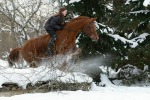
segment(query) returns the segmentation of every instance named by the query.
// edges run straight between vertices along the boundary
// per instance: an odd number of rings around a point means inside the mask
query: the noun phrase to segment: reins
[[[84,27],[81,31],[82,33],[85,28],[89,28],[91,33],[92,33],[90,25],[92,22],[89,22],[87,26]],[[80,31],[78,31],[68,28],[63,28],[63,29],[74,32],[75,33]],[[81,49],[84,48],[87,44],[88,43],[84,44],[81,48]]]
[[[92,33],[90,25],[93,23],[91,22],[90,22],[84,27],[83,28],[81,31],[81,32],[85,32],[84,31],[85,28],[89,28],[90,32],[91,33]],[[63,29],[70,31],[74,32],[74,33],[78,32],[78,33],[80,32],[75,30],[68,28],[70,27],[66,27]],[[81,49],[85,47],[88,43],[84,43],[86,44],[82,45],[82,47],[80,47]],[[88,34],[87,33],[87,35],[88,35]]]

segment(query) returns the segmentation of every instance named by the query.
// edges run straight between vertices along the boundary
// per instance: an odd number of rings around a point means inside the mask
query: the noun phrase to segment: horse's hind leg
[[[31,62],[29,66],[32,68],[37,68],[38,66],[34,60],[33,62]]]
[[[26,68],[27,67],[27,63],[24,59],[20,53],[19,54],[20,58],[17,63],[17,66],[15,67],[20,68]]]
[[[31,61],[29,66],[33,68],[37,68],[40,64],[41,60],[39,59],[33,59],[35,60]]]

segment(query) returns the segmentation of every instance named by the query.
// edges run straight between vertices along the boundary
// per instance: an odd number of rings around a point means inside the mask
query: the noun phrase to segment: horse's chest
[[[60,43],[55,45],[56,47],[57,52],[61,52],[65,53],[69,51],[75,44],[75,41],[61,41]]]

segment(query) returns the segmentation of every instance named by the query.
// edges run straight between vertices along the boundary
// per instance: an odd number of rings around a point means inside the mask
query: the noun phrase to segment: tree
[[[5,52],[10,50],[10,48],[14,47],[14,45],[10,45],[12,44],[16,41],[18,47],[22,45],[27,40],[36,36],[47,33],[44,30],[43,26],[45,21],[59,8],[57,7],[55,7],[55,2],[58,0],[53,0],[45,2],[46,1],[37,0],[33,1],[27,0],[23,1],[17,0],[2,0],[0,4],[0,24],[1,28],[0,30],[0,34],[5,34],[5,33],[14,38],[14,40],[7,40],[7,42],[3,43],[3,41],[0,41],[2,45],[1,46],[2,51],[0,51],[1,52]],[[6,40],[8,36],[2,37],[4,35],[1,35],[0,38],[3,38],[1,39]],[[5,46],[4,48],[3,44],[10,44],[9,46]],[[12,42],[9,42],[10,41]],[[16,48],[16,45],[15,46]]]
[[[99,25],[97,33],[98,31],[100,38],[100,40],[96,43],[92,42],[89,38],[83,35],[80,36],[78,45],[83,48],[85,52],[83,52],[83,56],[90,56],[101,55],[107,53],[115,54],[115,58],[116,62],[112,63],[115,68],[115,64],[116,65],[120,67],[123,65],[127,64],[128,60],[125,64],[123,61],[125,61],[128,56],[130,60],[136,55],[132,55],[132,58],[131,56],[135,51],[133,50],[138,49],[137,52],[138,53],[140,49],[142,53],[143,52],[147,50],[144,46],[148,45],[150,42],[144,42],[142,43],[138,42],[139,46],[136,47],[135,49],[130,46],[130,43],[124,43],[123,41],[117,40],[117,41],[111,36],[114,35],[118,35],[118,36],[127,40],[131,40],[135,38],[144,33],[149,33],[150,31],[150,19],[149,14],[150,16],[150,10],[148,10],[150,6],[145,7],[143,4],[144,0],[138,0],[134,1],[132,0],[128,0],[128,2],[124,0],[81,0],[78,2],[70,3],[67,7],[72,10],[73,10],[75,14],[83,15],[91,17],[97,17],[98,27]],[[137,65],[137,61],[131,64]],[[143,46],[140,46],[142,44]]]

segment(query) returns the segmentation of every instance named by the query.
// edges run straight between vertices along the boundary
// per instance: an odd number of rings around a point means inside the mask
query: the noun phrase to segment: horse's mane
[[[82,19],[89,19],[89,17],[85,16],[80,16],[78,17],[77,17],[73,19],[71,19],[71,21],[69,22],[71,22]]]
[[[80,17],[75,17],[77,18],[72,19],[68,22],[66,24],[68,25],[77,21],[83,19],[89,19],[89,17],[85,16],[78,16]],[[66,25],[65,24],[65,26],[66,26]]]

